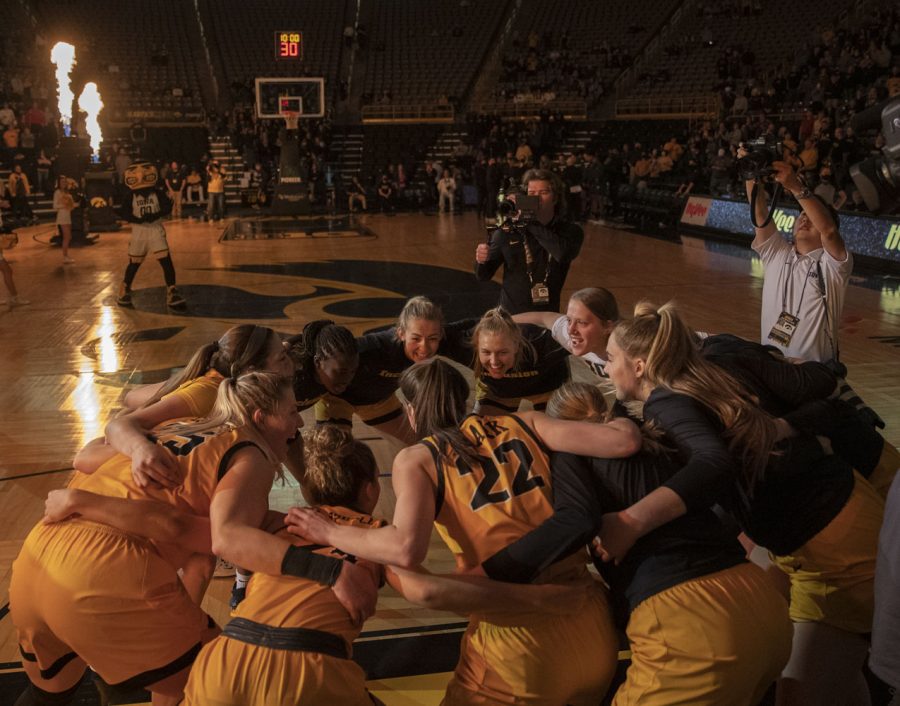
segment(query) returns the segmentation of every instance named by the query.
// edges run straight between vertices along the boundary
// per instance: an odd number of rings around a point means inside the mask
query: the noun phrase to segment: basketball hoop
[[[299,113],[294,111],[283,111],[281,116],[285,119],[286,128],[289,130],[296,130],[298,127]]]

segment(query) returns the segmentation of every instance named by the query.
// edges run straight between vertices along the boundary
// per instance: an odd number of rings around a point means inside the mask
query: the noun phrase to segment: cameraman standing
[[[761,320],[761,342],[781,349],[787,356],[804,360],[837,363],[839,358],[838,327],[853,263],[853,259],[838,231],[838,216],[835,210],[810,191],[787,162],[774,161],[772,167],[775,171],[773,178],[792,194],[802,209],[794,224],[794,242],[793,246],[779,235],[776,226],[771,222],[762,228],[756,228],[752,247],[761,258],[764,268]],[[755,208],[756,223],[764,223],[768,210],[765,192],[760,183]],[[746,189],[753,209],[752,197],[753,181],[746,181]],[[741,149],[739,157],[746,156],[746,151]]]
[[[547,170],[531,169],[523,175],[522,186],[528,196],[537,196],[540,201],[532,219],[526,223],[522,221],[522,211],[515,213],[509,229],[498,229],[492,232],[488,243],[482,243],[477,246],[475,256],[475,276],[482,281],[489,280],[502,264],[504,268],[500,305],[512,314],[530,311],[559,311],[561,294],[570,265],[580,251],[584,238],[583,229],[578,225],[566,220],[566,190],[559,176]]]

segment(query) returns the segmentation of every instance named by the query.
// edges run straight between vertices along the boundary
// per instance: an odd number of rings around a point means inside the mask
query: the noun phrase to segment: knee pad
[[[30,682],[27,688],[19,697],[14,706],[66,706],[72,703],[81,683],[80,680],[74,686],[63,692],[47,692],[31,683]]]

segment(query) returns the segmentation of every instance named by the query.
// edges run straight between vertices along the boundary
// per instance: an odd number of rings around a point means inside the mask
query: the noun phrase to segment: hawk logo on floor
[[[495,305],[499,298],[499,286],[493,282],[478,282],[471,272],[438,266],[407,262],[355,260],[324,260],[311,262],[244,264],[226,268],[186,271],[178,287],[190,304],[189,310],[178,315],[199,318],[267,322],[275,326],[287,320],[306,321],[318,318],[332,318],[348,326],[357,333],[394,322],[407,298],[420,294],[428,296],[443,308],[446,320],[451,321],[474,316]],[[160,288],[132,290],[135,309],[167,315]],[[191,279],[203,281],[205,284],[189,284]],[[211,284],[216,278],[229,284]],[[271,280],[261,279],[260,275],[271,275]],[[240,285],[246,274],[246,289]]]

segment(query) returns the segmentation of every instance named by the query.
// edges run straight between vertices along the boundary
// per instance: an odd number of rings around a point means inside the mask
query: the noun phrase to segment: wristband
[[[799,201],[811,198],[813,195],[811,191],[808,187],[803,187],[798,193],[793,194],[795,199]]]
[[[313,553],[306,548],[293,545],[286,550],[281,566],[281,574],[301,578],[305,578],[327,586],[334,586],[340,574],[343,564],[342,560]]]

